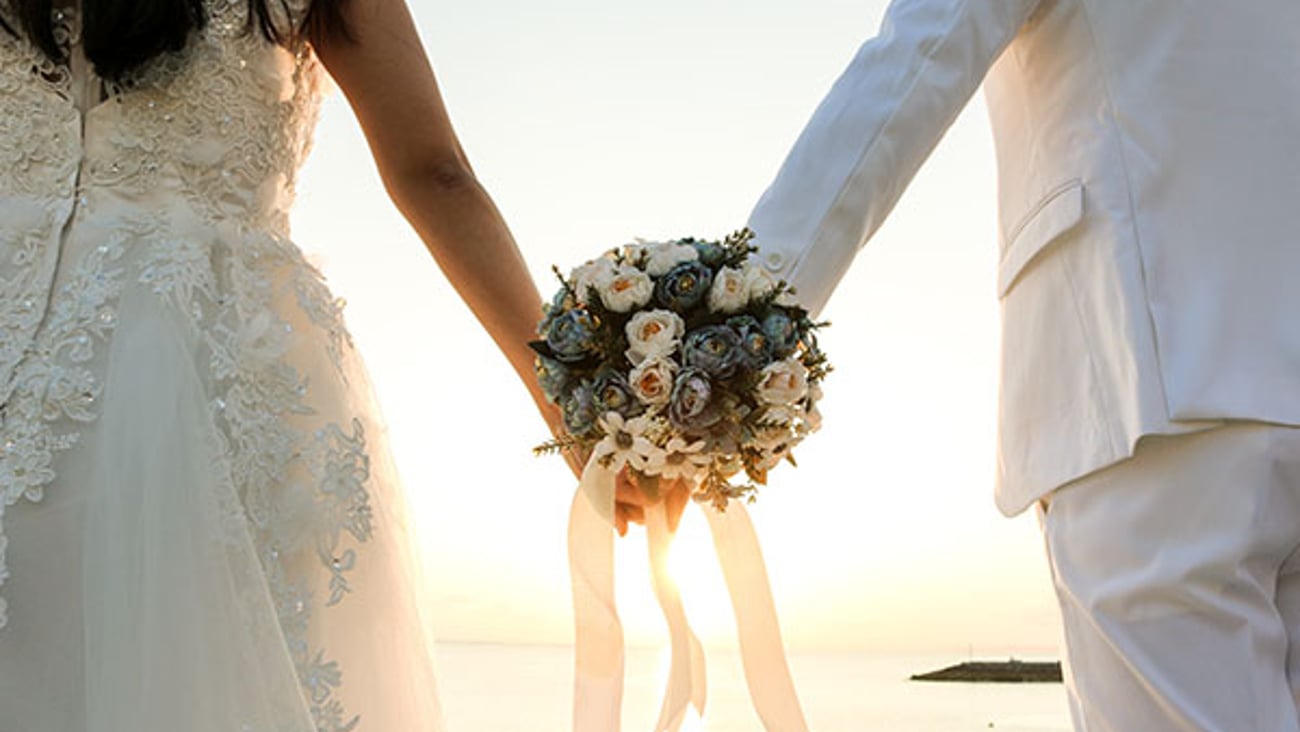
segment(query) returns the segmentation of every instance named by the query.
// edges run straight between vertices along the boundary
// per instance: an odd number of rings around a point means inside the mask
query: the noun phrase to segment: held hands
[[[675,532],[690,496],[690,489],[687,483],[680,479],[658,481],[657,487],[649,491],[639,485],[634,474],[625,467],[617,474],[615,498],[615,526],[620,536],[625,536],[630,523],[644,524],[646,508],[664,501],[670,530]],[[563,456],[576,477],[581,479],[584,466],[590,456],[589,451],[577,449],[563,451]]]
[[[690,497],[689,485],[681,479],[667,480],[659,480],[657,488],[648,490],[639,485],[634,474],[625,468],[617,474],[616,485],[615,526],[620,536],[626,536],[629,523],[644,523],[645,509],[663,502],[665,507],[670,531],[675,531]]]

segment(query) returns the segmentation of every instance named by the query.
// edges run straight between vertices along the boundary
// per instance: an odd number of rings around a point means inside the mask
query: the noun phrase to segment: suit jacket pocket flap
[[[1023,271],[1048,245],[1079,223],[1083,215],[1083,187],[1081,181],[1074,180],[1056,189],[1041,200],[1022,220],[1011,233],[1009,241],[998,266],[998,298],[1005,297],[1013,287]]]

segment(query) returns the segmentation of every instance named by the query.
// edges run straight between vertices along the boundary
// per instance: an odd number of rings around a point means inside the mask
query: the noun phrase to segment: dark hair
[[[204,0],[81,0],[82,42],[87,57],[101,78],[118,81],[160,54],[182,50],[193,32],[204,29],[208,21]],[[271,43],[288,44],[304,40],[315,41],[332,37],[350,38],[342,12],[343,0],[312,0],[309,11],[299,27],[287,29],[277,26],[268,3],[286,0],[248,0],[248,32],[256,30]],[[55,0],[4,0],[0,5],[0,27],[16,36],[21,32],[51,59],[60,62],[66,61],[65,52],[56,39],[53,18]]]

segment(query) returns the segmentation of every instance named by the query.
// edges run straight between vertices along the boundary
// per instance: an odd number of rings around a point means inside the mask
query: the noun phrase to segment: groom
[[[1070,702],[1077,730],[1271,732],[1300,730],[1295,704],[1300,686],[1300,380],[1300,2],[1288,0],[895,0],[877,37],[866,43],[816,111],[750,219],[765,267],[793,284],[804,303],[817,311],[976,87],[984,82],[998,152],[1001,255],[996,279],[1004,326],[996,504],[1009,516],[1038,503],[1067,636]]]

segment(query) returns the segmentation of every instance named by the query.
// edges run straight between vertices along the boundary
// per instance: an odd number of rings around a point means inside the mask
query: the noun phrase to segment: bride
[[[458,144],[407,10],[399,0],[0,0],[0,522],[0,730],[19,732],[413,732],[440,728],[426,625],[405,509],[365,372],[341,320],[341,305],[288,237],[287,217],[327,71],[347,95],[367,135],[389,194],[527,385],[547,421],[557,430],[562,419],[533,386],[531,340],[540,299],[505,225],[471,171]]]

